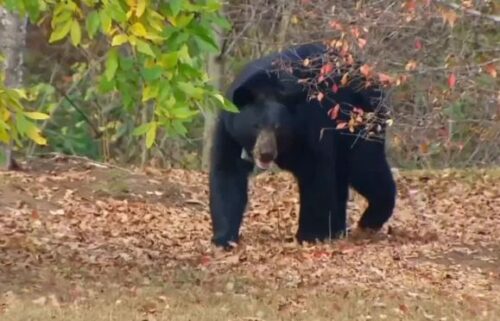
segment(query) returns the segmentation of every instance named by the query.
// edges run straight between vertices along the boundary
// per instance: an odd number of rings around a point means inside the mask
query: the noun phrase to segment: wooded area
[[[373,320],[430,321],[498,321],[500,313],[500,75],[500,0],[0,0],[0,161],[5,169],[0,169],[0,321],[184,321]],[[237,144],[227,161],[217,179],[208,173],[214,125],[219,111],[236,111],[224,93],[246,63],[293,45],[323,41],[338,51],[350,69],[321,60],[319,79],[333,70],[338,71],[340,82],[327,86],[334,92],[353,79],[353,72],[387,88],[391,118],[383,121],[388,127],[386,143],[390,168],[384,163],[386,174],[378,177],[369,152],[362,158],[361,185],[371,184],[371,199],[394,206],[391,194],[397,194],[394,213],[378,232],[355,227],[369,207],[361,192],[345,187],[348,232],[317,243],[296,241],[305,193],[310,215],[328,211],[330,221],[337,214],[321,206],[339,201],[340,178],[352,175],[314,163],[302,174],[315,190],[300,190],[297,177],[276,168],[261,172],[256,158],[248,188],[248,206],[242,188],[247,183],[237,173],[238,167],[252,168],[252,158]],[[214,190],[218,191],[218,209],[235,221],[234,209],[246,205],[239,243],[223,251],[212,243]],[[338,121],[339,104],[328,109],[326,121]],[[314,71],[314,63],[305,58],[298,63],[305,72]],[[321,102],[325,94],[319,88],[309,97]],[[351,122],[337,123],[336,129],[351,130]],[[311,160],[305,151],[297,157],[303,163]],[[219,221],[222,231],[230,223]],[[383,186],[380,177],[391,181]],[[336,160],[350,158],[343,153]]]
[[[213,85],[223,91],[242,65],[252,59],[293,44],[334,39],[344,32],[347,40],[364,43],[362,49],[350,47],[360,59],[388,75],[404,74],[408,78],[405,83],[392,88],[392,106],[395,118],[389,141],[390,157],[394,167],[410,168],[487,166],[499,163],[499,78],[497,74],[499,63],[498,1],[462,1],[460,5],[450,1],[259,1],[229,1],[221,10],[232,26],[222,24],[213,35],[221,50],[216,52],[205,51],[208,58],[206,67]],[[171,130],[159,128],[154,145],[148,150],[142,136],[133,135],[134,128],[142,124],[142,133],[147,132],[143,125],[153,119],[151,102],[144,108],[136,108],[129,104],[137,104],[133,97],[97,94],[104,84],[97,85],[109,49],[106,37],[96,37],[75,48],[70,41],[47,43],[51,30],[49,20],[45,19],[39,27],[29,22],[27,29],[24,83],[39,95],[28,108],[51,114],[50,119],[43,120],[42,133],[49,143],[42,149],[32,142],[17,148],[19,155],[28,156],[39,153],[58,152],[87,156],[93,159],[122,163],[151,164],[189,168],[198,168],[207,161],[202,149],[209,146],[208,136],[214,114],[213,103],[202,102],[202,114],[194,115],[197,107],[186,114],[187,119]],[[9,22],[2,32],[2,39],[10,40],[8,26],[14,26]],[[14,38],[23,46],[23,31]],[[343,25],[351,27],[349,33],[342,30]],[[8,61],[11,54],[5,52]]]

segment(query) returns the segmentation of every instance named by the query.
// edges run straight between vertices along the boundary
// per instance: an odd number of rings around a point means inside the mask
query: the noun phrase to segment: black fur
[[[369,204],[359,223],[362,228],[379,229],[392,215],[396,197],[396,187],[386,158],[384,142],[369,141],[352,134],[330,130],[336,126],[326,113],[333,103],[339,103],[348,110],[357,105],[366,111],[375,111],[375,104],[372,99],[382,95],[380,90],[364,90],[357,92],[350,86],[341,89],[336,93],[330,92],[321,103],[314,99],[308,100],[308,91],[296,81],[305,75],[300,69],[293,70],[293,74],[270,72],[277,68],[272,63],[278,59],[300,63],[304,58],[324,53],[326,48],[319,44],[309,44],[291,48],[251,62],[234,81],[226,96],[240,109],[239,113],[221,111],[216,127],[212,149],[210,175],[210,207],[213,230],[213,242],[219,246],[226,246],[231,242],[238,242],[239,231],[247,201],[248,178],[253,169],[253,164],[241,157],[242,150],[252,151],[258,133],[262,128],[273,129],[276,135],[278,144],[278,155],[275,162],[279,167],[292,173],[298,181],[300,196],[299,226],[296,237],[301,241],[324,240],[342,235],[346,229],[346,207],[349,184],[367,199]]]

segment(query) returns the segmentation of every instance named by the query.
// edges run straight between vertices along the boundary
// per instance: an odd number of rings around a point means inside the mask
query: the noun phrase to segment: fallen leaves
[[[455,10],[451,9],[447,10],[441,10],[441,15],[444,23],[449,25],[452,29],[454,27],[455,23],[458,18],[458,16]]]
[[[123,275],[137,271],[145,275],[168,273],[186,265],[213,274],[233,272],[265,281],[268,286],[293,288],[306,287],[326,289],[344,285],[360,287],[406,289],[416,293],[427,288],[438,288],[452,295],[482,295],[486,290],[490,298],[500,298],[498,287],[491,285],[500,279],[500,257],[494,252],[480,249],[498,247],[500,216],[500,192],[497,187],[499,176],[493,172],[478,172],[474,175],[445,171],[434,174],[403,173],[397,176],[399,196],[396,211],[387,228],[379,234],[361,233],[356,229],[345,239],[323,244],[298,245],[293,239],[297,225],[299,207],[297,186],[292,177],[285,173],[266,173],[252,179],[248,210],[244,220],[241,242],[230,252],[219,251],[210,244],[211,234],[207,194],[207,178],[205,174],[184,170],[154,171],[154,180],[146,175],[135,177],[126,198],[88,194],[97,183],[110,180],[108,171],[97,169],[67,169],[63,171],[55,169],[49,176],[45,172],[1,173],[2,177],[17,183],[13,193],[14,184],[1,185],[2,195],[16,195],[21,203],[0,203],[0,263],[2,274],[44,264],[56,267],[70,264],[79,270],[93,271],[96,276],[111,268],[118,268]],[[348,204],[350,225],[358,220],[367,203],[356,193]],[[463,254],[450,263],[443,264],[438,261],[459,248],[474,248],[477,252]],[[48,296],[33,298],[48,305],[55,301]],[[175,184],[176,189],[161,189],[162,195],[147,192]],[[283,309],[292,304],[284,302]],[[333,106],[331,116],[336,112]]]
[[[457,80],[456,74],[455,73],[451,73],[448,78],[448,85],[452,90],[455,87]]]
[[[497,76],[497,71],[496,67],[494,63],[490,63],[485,66],[485,70],[491,77],[496,78]]]

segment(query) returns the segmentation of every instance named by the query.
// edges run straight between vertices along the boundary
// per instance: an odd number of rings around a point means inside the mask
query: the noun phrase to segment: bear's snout
[[[276,158],[278,154],[278,148],[277,144],[276,135],[272,130],[264,129],[260,131],[257,137],[253,151],[253,156],[256,161],[256,163],[260,168],[265,169],[270,168],[271,164]]]

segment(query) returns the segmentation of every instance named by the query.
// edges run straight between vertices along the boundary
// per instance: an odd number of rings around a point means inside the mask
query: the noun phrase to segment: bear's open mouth
[[[256,165],[261,169],[265,170],[269,169],[273,165],[273,161],[263,161],[257,158],[255,160]]]

